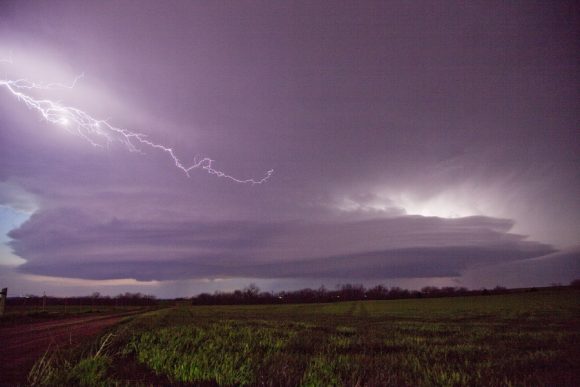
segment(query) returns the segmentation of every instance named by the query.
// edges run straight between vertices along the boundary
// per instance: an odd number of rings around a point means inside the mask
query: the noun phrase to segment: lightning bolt
[[[48,99],[37,99],[29,94],[35,90],[46,90],[66,88],[71,90],[85,74],[81,74],[69,85],[58,83],[41,84],[24,79],[8,80],[0,78],[0,84],[28,108],[37,112],[47,121],[53,124],[60,125],[70,132],[85,139],[93,146],[100,147],[116,142],[120,143],[126,147],[129,151],[143,153],[142,148],[147,147],[166,153],[172,160],[175,166],[182,171],[189,177],[192,170],[201,169],[212,175],[230,180],[237,183],[260,184],[266,182],[272,175],[274,171],[270,170],[260,179],[239,179],[213,167],[214,160],[205,157],[198,160],[194,159],[194,163],[190,165],[184,164],[177,156],[174,149],[149,140],[147,135],[111,125],[107,120],[96,119],[83,110]],[[13,63],[12,56],[8,59],[0,59],[0,63]]]

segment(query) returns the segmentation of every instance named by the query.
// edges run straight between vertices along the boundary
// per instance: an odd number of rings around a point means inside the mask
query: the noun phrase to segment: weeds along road
[[[41,357],[49,348],[52,350],[78,344],[84,340],[101,332],[106,328],[115,324],[125,317],[146,312],[142,310],[128,312],[86,317],[77,317],[38,322],[28,322],[20,324],[13,324],[4,327],[0,326],[0,385],[26,384],[27,375],[37,359]]]

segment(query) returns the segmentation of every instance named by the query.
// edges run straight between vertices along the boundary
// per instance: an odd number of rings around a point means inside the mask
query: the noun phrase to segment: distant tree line
[[[507,289],[499,286],[493,289],[471,290],[461,287],[425,287],[420,290],[409,290],[398,287],[389,287],[378,285],[368,289],[359,284],[342,284],[337,286],[335,290],[329,290],[322,286],[317,289],[306,288],[294,291],[268,292],[261,291],[256,285],[252,284],[242,290],[236,290],[232,292],[217,292],[213,294],[203,293],[192,298],[192,304],[197,305],[257,304],[310,303],[362,300],[381,300],[432,297],[446,297],[467,295],[507,293]]]
[[[189,299],[193,305],[225,305],[248,304],[323,303],[360,300],[382,300],[418,298],[453,297],[457,296],[502,294],[526,291],[536,291],[536,288],[510,289],[500,286],[490,289],[484,289],[471,290],[464,287],[438,287],[430,286],[424,287],[420,290],[411,290],[381,285],[367,288],[360,284],[345,284],[337,285],[334,291],[322,286],[317,289],[308,288],[292,291],[269,292],[263,291],[253,283],[245,288],[229,292],[202,293]],[[61,297],[30,295],[6,298],[7,305],[20,306],[88,305],[99,306],[146,306],[157,305],[164,302],[153,295],[126,292],[113,297],[101,295],[98,291],[85,296]],[[580,288],[580,279],[576,279],[568,285],[574,288]],[[552,284],[551,288],[565,288],[560,284]],[[187,301],[181,298],[176,300]]]
[[[93,294],[85,296],[63,297],[29,295],[17,297],[9,297],[7,300],[8,305],[18,306],[37,306],[48,305],[52,306],[59,305],[65,306],[66,305],[82,305],[105,306],[145,306],[157,304],[156,296],[152,295],[126,292],[113,297],[109,296],[103,296],[98,292],[94,292]]]
[[[359,284],[342,284],[337,286],[335,290],[329,290],[322,286],[317,289],[306,288],[294,291],[268,292],[261,291],[254,283],[243,289],[230,292],[222,292],[218,291],[212,294],[203,293],[191,298],[192,305],[220,305],[243,304],[275,304],[298,303],[323,303],[360,300],[382,300],[418,298],[453,297],[459,296],[503,294],[517,292],[538,290],[536,288],[520,289],[510,289],[500,286],[490,289],[471,290],[464,287],[438,287],[430,286],[424,287],[420,290],[409,290],[398,287],[387,287],[383,285],[378,285],[368,289]],[[569,286],[580,287],[580,280],[575,280]],[[558,288],[563,286],[555,283],[552,288]]]

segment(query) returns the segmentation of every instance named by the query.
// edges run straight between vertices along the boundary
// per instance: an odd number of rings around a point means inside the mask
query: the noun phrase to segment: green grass
[[[114,357],[109,349],[113,337],[113,333],[108,333],[89,345],[85,348],[77,347],[67,352],[62,351],[57,345],[53,350],[49,349],[35,364],[28,374],[27,384],[32,386],[47,385],[105,386],[111,384],[107,377],[107,373],[110,367]]]
[[[136,362],[150,371],[173,382],[212,383],[220,385],[299,385],[310,386],[369,385],[445,386],[468,385],[580,385],[580,294],[578,290],[567,289],[493,296],[350,302],[332,304],[182,307],[148,313],[115,328],[109,351],[95,362],[94,351],[73,360],[61,372],[60,380],[80,382],[86,374],[106,384],[124,384],[117,371],[126,362]],[[146,384],[147,375],[139,380]]]

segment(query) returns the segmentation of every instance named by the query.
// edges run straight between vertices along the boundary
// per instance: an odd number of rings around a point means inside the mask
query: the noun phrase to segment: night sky
[[[566,284],[580,275],[580,7],[573,2],[294,1],[3,1],[0,9],[0,79],[69,84],[80,74],[85,74],[73,87],[26,91],[31,95],[77,108],[95,118],[145,136],[149,141],[171,149],[185,166],[210,157],[213,168],[239,180],[259,180],[274,172],[263,184],[239,183],[198,168],[186,175],[165,150],[136,143],[137,152],[118,142],[95,147],[77,132],[75,124],[49,122],[0,85],[0,285],[13,295],[29,293],[63,295],[138,291],[164,297],[189,296],[203,291],[230,290],[254,283],[266,291],[351,283],[419,288],[423,286],[510,287]]]

